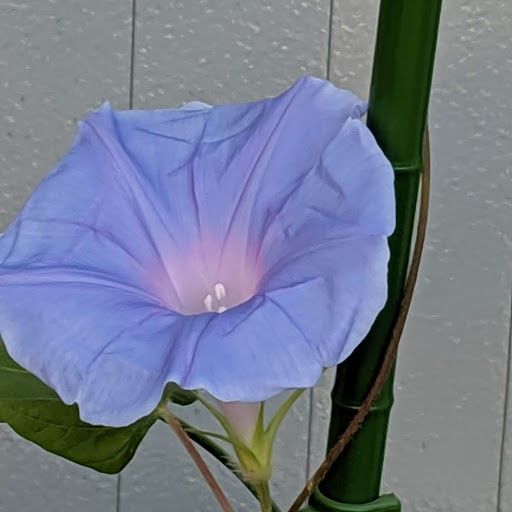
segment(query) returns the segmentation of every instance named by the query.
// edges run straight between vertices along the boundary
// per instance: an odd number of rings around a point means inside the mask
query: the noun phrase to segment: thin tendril
[[[170,427],[176,434],[178,438],[183,445],[185,449],[191,457],[217,500],[223,512],[235,512],[220,486],[210,471],[208,467],[191,440],[183,428],[182,424],[178,420],[164,405],[158,409],[160,416]]]
[[[203,432],[199,431],[180,418],[177,418],[189,437],[200,446],[207,451],[229,470],[230,470],[239,481],[258,499],[258,490],[248,482],[244,481],[236,463],[227,452],[216,443],[207,437]],[[278,506],[273,501],[272,506],[272,512],[281,512]]]

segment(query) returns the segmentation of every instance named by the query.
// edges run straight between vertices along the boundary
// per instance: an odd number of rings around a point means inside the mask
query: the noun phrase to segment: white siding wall
[[[433,166],[432,210],[421,278],[400,354],[397,377],[397,400],[391,424],[383,487],[400,495],[406,512],[505,512],[512,509],[512,422],[506,422],[507,399],[512,245],[512,3],[508,0],[446,0],[444,8],[431,106]],[[197,98],[209,102],[243,101],[277,93],[303,73],[325,76],[329,66],[331,80],[366,97],[370,74],[378,0],[256,0],[203,0],[199,1],[137,0],[132,103],[138,108],[166,107]],[[0,9],[0,228],[13,216],[37,181],[49,170],[70,143],[76,120],[107,98],[119,109],[129,105],[132,0],[1,0]],[[0,425],[0,512],[69,511],[127,512],[185,510],[216,511],[215,504],[180,447],[164,427],[155,427],[121,478],[103,476],[49,455]],[[328,416],[330,379],[328,375],[319,387],[296,405],[279,437],[274,491],[279,502],[286,504],[304,481],[308,455],[314,468],[323,454]],[[225,471],[218,470],[239,510],[255,510],[250,498]],[[187,416],[203,423],[211,420],[193,406]],[[330,50],[328,34],[331,8],[333,24]]]

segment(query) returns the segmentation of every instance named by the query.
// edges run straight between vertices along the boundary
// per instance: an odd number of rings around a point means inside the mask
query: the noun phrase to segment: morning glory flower
[[[394,197],[392,168],[361,119],[366,107],[355,95],[318,78],[304,77],[277,97],[245,104],[210,106],[196,102],[177,109],[114,111],[107,103],[81,122],[75,142],[66,156],[39,186],[0,239],[0,332],[12,357],[54,389],[66,404],[77,403],[84,422],[122,427],[155,410],[167,382],[173,382],[186,389],[204,389],[220,401],[259,402],[284,390],[314,386],[324,369],[343,361],[363,339],[387,299],[388,237],[394,229]]]

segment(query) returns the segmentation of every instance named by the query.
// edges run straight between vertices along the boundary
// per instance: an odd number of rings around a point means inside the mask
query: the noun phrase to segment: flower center
[[[206,309],[206,311],[211,312],[215,311],[218,313],[222,313],[227,310],[230,306],[225,304],[224,300],[226,297],[226,288],[220,281],[214,285],[213,289],[213,293],[208,293],[204,298],[203,303]]]
[[[235,241],[225,241],[222,245],[209,241],[201,241],[180,251],[170,250],[164,252],[162,259],[167,276],[162,275],[160,271],[153,273],[155,295],[161,298],[171,310],[184,315],[194,315],[206,313],[222,313],[243,303],[252,298],[257,291],[263,271],[256,257],[256,251],[247,247],[247,243],[243,243]]]

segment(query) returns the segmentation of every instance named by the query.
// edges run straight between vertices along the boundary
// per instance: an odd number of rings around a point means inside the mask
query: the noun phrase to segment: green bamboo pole
[[[332,445],[344,430],[365,398],[380,364],[396,318],[406,277],[422,162],[422,140],[426,119],[441,6],[441,0],[381,0],[367,124],[394,167],[397,205],[397,228],[390,240],[391,256],[389,271],[389,294],[387,303],[366,339],[347,361],[339,366],[332,394],[332,410],[328,446]],[[322,512],[400,512],[400,503],[394,495],[379,496],[389,415],[393,401],[393,374],[375,403],[362,428],[333,467],[311,500],[311,510]]]

